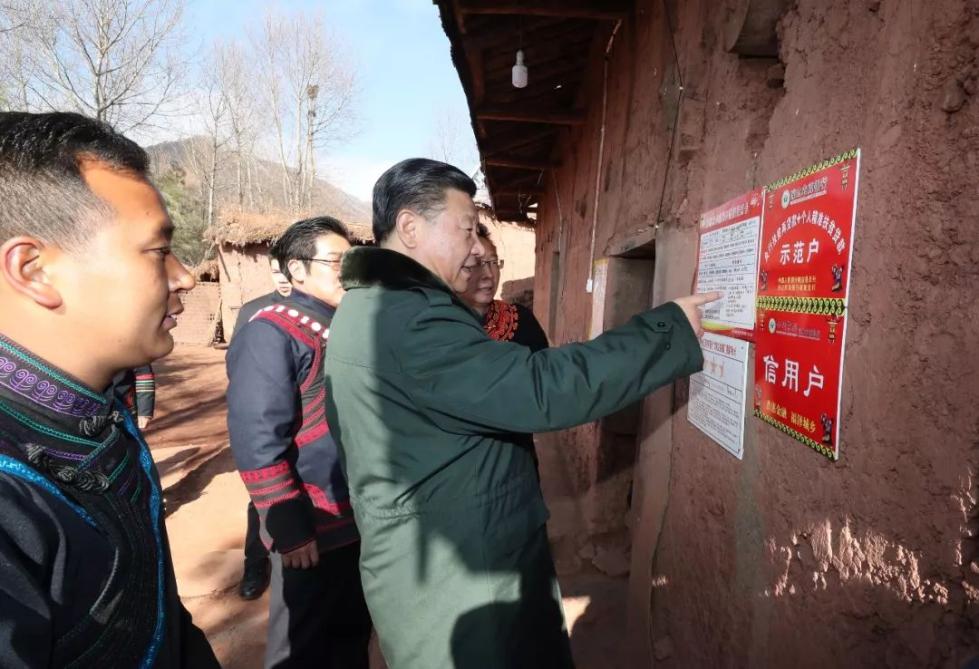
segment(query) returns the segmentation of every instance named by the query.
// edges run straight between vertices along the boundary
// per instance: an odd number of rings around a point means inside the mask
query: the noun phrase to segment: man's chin
[[[150,352],[154,361],[167,355],[173,351],[175,344],[172,334],[168,331],[163,331],[157,338]]]

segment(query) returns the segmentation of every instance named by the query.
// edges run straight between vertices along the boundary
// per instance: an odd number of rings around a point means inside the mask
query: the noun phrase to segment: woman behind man
[[[484,329],[491,338],[498,341],[509,341],[528,347],[534,352],[550,347],[546,335],[530,309],[519,305],[495,299],[505,261],[499,257],[496,245],[490,238],[488,228],[480,222],[477,227],[477,232],[484,249],[484,254],[475,268],[465,291],[459,295],[468,305],[482,317]],[[539,463],[532,434],[517,434],[515,442],[532,453],[539,478]]]
[[[469,281],[467,289],[460,295],[465,302],[483,318],[484,329],[491,338],[500,341],[511,341],[528,347],[534,352],[549,347],[546,335],[530,309],[495,299],[501,276],[504,260],[500,258],[495,244],[490,238],[488,228],[480,222],[477,231],[485,251],[477,268]]]

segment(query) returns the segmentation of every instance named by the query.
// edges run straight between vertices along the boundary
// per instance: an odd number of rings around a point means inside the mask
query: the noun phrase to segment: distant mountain
[[[168,172],[180,172],[185,189],[198,191],[203,198],[201,170],[196,164],[202,161],[208,163],[210,156],[209,140],[205,137],[195,137],[184,140],[156,144],[146,148],[150,157],[154,175],[162,175]],[[251,163],[252,201],[246,196],[243,208],[260,213],[287,210],[282,185],[283,175],[281,163],[255,157]],[[312,212],[333,216],[347,223],[369,225],[371,217],[370,205],[344,191],[323,179],[316,179],[312,199]],[[217,210],[239,208],[237,184],[237,162],[233,153],[220,150],[216,182],[215,198]],[[247,181],[244,174],[242,180]]]

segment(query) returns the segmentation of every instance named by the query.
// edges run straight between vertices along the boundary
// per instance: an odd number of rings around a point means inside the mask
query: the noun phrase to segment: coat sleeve
[[[681,309],[672,302],[638,315],[623,326],[606,332],[592,341],[533,352],[521,345],[491,340],[466,312],[446,300],[445,304],[434,304],[409,322],[403,335],[401,353],[403,381],[412,385],[415,400],[430,419],[446,431],[463,434],[480,434],[493,431],[538,432],[563,429],[595,420],[622,409],[673,380],[702,369],[703,359],[700,344]]]
[[[154,414],[155,406],[156,387],[155,382],[155,373],[150,365],[146,365],[135,369],[135,393],[136,415],[140,417],[145,417],[152,418]]]
[[[294,468],[295,456],[293,439],[301,419],[300,380],[310,367],[311,359],[294,339],[268,321],[256,320],[245,325],[232,340],[226,361],[229,380],[227,396],[229,436],[233,457],[262,523],[273,541],[272,549],[282,553],[295,549],[315,539],[312,510],[301,481]]]
[[[24,557],[6,536],[0,535],[0,634],[0,666],[11,669],[20,668],[46,667],[50,665],[50,650],[53,645],[52,624],[52,611],[43,586],[36,578],[24,577],[26,566],[23,562]]]

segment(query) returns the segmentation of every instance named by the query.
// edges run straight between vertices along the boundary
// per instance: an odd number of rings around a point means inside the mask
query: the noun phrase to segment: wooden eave
[[[533,224],[537,202],[546,188],[545,173],[559,165],[556,149],[562,133],[585,122],[587,108],[582,107],[582,87],[597,52],[596,43],[607,40],[617,21],[628,19],[634,10],[632,0],[433,0],[440,10],[444,30],[449,38],[453,61],[466,94],[486,182],[497,219]],[[510,82],[517,49],[523,49],[529,72],[528,87],[516,90]]]

